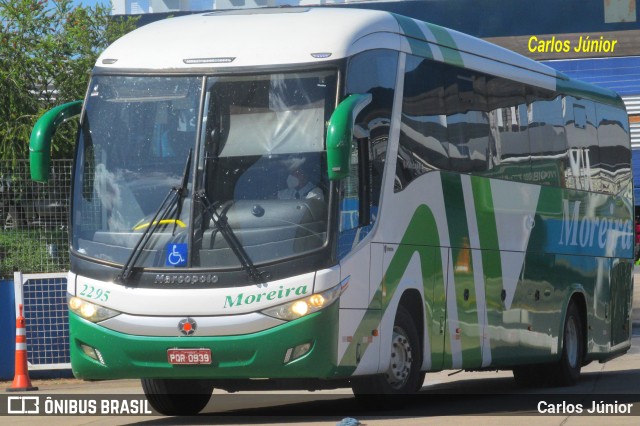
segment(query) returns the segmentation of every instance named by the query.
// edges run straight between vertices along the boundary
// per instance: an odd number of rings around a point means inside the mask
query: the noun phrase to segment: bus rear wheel
[[[580,374],[583,361],[584,345],[583,333],[584,333],[580,312],[576,303],[572,302],[568,305],[563,332],[563,346],[560,360],[553,366],[551,373],[552,383],[557,386],[569,386],[576,383]]]
[[[370,376],[354,379],[352,383],[352,389],[357,398],[361,398],[367,402],[372,401],[371,395],[397,395],[414,393],[421,388],[424,376],[420,371],[422,356],[417,330],[411,314],[403,306],[399,305],[394,324],[391,345],[391,360],[386,372],[380,375]]]
[[[517,384],[524,387],[555,386],[570,386],[575,384],[578,380],[583,362],[584,344],[584,330],[579,309],[575,302],[570,302],[566,314],[562,336],[563,340],[561,357],[557,362],[549,364],[539,364],[519,366],[513,368],[514,378]]]
[[[146,397],[152,407],[158,412],[164,415],[177,416],[196,415],[206,406],[210,399],[213,391],[213,385],[210,381],[193,379],[141,379],[142,387]]]

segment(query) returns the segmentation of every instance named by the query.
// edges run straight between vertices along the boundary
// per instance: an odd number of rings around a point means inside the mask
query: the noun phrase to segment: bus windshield
[[[306,71],[242,76],[180,76],[164,77],[142,76],[94,76],[90,86],[79,138],[74,190],[75,215],[72,219],[72,246],[77,253],[110,263],[125,264],[147,228],[152,227],[152,235],[140,246],[134,267],[163,268],[185,267],[238,268],[244,265],[243,256],[251,264],[271,262],[299,255],[323,247],[327,239],[328,207],[328,184],[324,138],[326,121],[335,106],[336,71]],[[167,194],[185,183],[187,189],[175,204],[163,210],[162,217],[154,218]],[[193,155],[193,167],[186,168],[190,151]]]

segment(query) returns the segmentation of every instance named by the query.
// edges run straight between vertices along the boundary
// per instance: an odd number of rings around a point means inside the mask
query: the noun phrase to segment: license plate
[[[167,350],[168,363],[175,365],[188,365],[211,364],[212,362],[211,350],[206,348],[198,349],[183,349],[173,348]]]

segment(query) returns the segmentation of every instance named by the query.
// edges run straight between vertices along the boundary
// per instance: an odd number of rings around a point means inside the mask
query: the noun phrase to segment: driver
[[[289,174],[286,181],[288,188],[278,191],[277,195],[278,199],[316,199],[322,201],[324,200],[324,196],[322,190],[314,183],[310,181],[311,172],[311,168],[305,164],[306,158],[294,158],[289,168]]]

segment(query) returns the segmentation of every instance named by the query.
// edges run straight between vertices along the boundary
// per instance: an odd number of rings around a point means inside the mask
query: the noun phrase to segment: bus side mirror
[[[332,114],[328,124],[327,137],[327,155],[328,175],[330,180],[340,180],[346,178],[349,174],[350,165],[351,145],[353,138],[355,119],[360,111],[370,103],[372,99],[371,94],[352,94],[340,103]]]
[[[36,123],[31,133],[29,149],[30,171],[32,180],[45,183],[49,180],[49,175],[51,152],[51,140],[58,126],[70,119],[80,114],[82,107],[82,101],[74,101],[53,108],[45,113]]]

